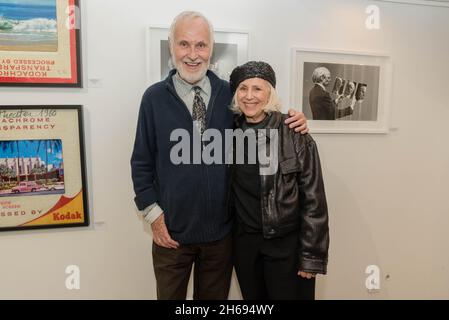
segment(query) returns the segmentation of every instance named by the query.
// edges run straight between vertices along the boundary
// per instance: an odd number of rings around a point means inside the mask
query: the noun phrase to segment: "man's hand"
[[[339,95],[335,100],[335,104],[337,104],[338,105],[344,97],[342,96],[344,95]]]
[[[164,214],[161,214],[151,225],[152,230],[153,234],[153,241],[158,245],[162,247],[174,249],[176,249],[179,247],[179,243],[173,240],[170,236],[166,227],[164,219]]]
[[[303,278],[311,279],[315,277],[316,275],[315,273],[311,273],[302,271],[299,271],[298,274],[298,276],[301,276]]]
[[[307,120],[304,114],[301,112],[291,109],[288,112],[288,113],[290,117],[286,119],[285,124],[289,125],[289,127],[293,129],[293,127],[296,132],[301,132],[301,134],[305,134],[309,132],[309,129],[307,125]]]

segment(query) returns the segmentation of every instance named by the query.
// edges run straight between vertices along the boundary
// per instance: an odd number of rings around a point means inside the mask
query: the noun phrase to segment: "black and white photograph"
[[[299,107],[311,123],[311,129],[315,132],[334,132],[338,133],[363,132],[385,132],[388,114],[387,104],[388,106],[387,96],[389,76],[389,59],[385,56],[324,51],[315,51],[299,49],[293,49],[292,103],[295,107]]]
[[[304,67],[303,109],[307,118],[313,120],[338,120],[361,121],[377,121],[378,105],[379,77],[380,66],[366,66],[342,64],[337,64],[305,62]]]
[[[248,32],[236,31],[216,30],[214,33],[214,48],[212,56],[210,60],[209,70],[213,71],[220,78],[227,81],[232,71],[235,67],[244,63],[248,60]],[[175,69],[170,54],[168,36],[169,38],[169,27],[151,26],[147,30],[147,59],[148,83],[153,84],[166,78],[170,70]]]

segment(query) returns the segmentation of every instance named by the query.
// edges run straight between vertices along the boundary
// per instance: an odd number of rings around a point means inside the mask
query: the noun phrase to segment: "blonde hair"
[[[281,108],[281,103],[279,98],[275,89],[268,81],[264,80],[269,88],[270,93],[269,98],[267,103],[262,109],[265,113],[269,114],[272,112],[280,112]],[[242,114],[242,112],[238,104],[237,97],[237,95],[238,87],[233,97],[230,108],[233,113],[240,115]]]

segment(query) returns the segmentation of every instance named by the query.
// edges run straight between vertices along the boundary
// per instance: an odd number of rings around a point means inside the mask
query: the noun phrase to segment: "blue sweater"
[[[166,79],[153,85],[147,89],[143,96],[140,108],[135,143],[131,160],[132,176],[136,196],[134,201],[140,211],[156,201],[164,212],[166,225],[172,238],[182,244],[191,244],[209,242],[224,238],[231,231],[231,218],[227,214],[225,199],[227,187],[226,164],[173,164],[170,158],[171,148],[176,145],[178,141],[170,141],[170,136],[173,130],[183,128],[193,137],[193,119],[186,106],[175,90],[172,79],[174,69]],[[209,70],[207,74],[210,80],[212,90],[206,116],[206,129],[213,128],[219,130],[224,138],[224,129],[231,129],[233,125],[233,115],[229,108],[232,97],[228,83],[220,79]],[[193,152],[191,147],[191,159]]]

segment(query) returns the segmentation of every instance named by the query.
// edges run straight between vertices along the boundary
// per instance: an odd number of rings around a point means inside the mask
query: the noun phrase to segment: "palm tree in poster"
[[[13,141],[2,141],[0,142],[2,151],[7,151],[8,149],[10,150],[12,154],[16,152],[17,157],[16,158],[16,174],[17,182],[19,185],[20,179],[20,151],[19,142],[20,141],[17,140]]]
[[[42,166],[33,168],[30,173],[34,175],[34,181],[37,181],[37,175],[41,175],[45,174],[46,170],[45,172],[45,167],[43,164]]]
[[[8,179],[8,183],[10,182],[11,178],[15,177],[15,175],[14,171],[10,168],[3,164],[1,164],[0,167],[0,177],[7,177]]]
[[[48,182],[48,153],[60,152],[62,149],[62,144],[61,140],[39,140],[37,150],[37,155],[39,155],[39,150],[40,152],[41,148],[45,148],[45,183],[47,186]]]

